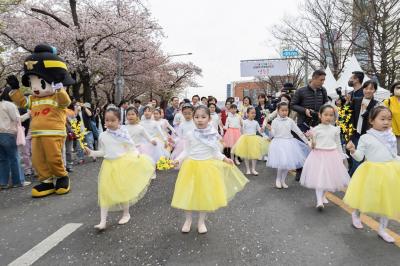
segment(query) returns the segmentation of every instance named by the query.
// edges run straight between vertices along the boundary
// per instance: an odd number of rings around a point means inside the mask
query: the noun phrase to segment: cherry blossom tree
[[[9,54],[7,62],[9,66],[13,67],[13,71],[18,71],[21,65],[22,59],[28,53],[32,51],[35,45],[45,42],[57,47],[59,53],[66,60],[71,72],[77,83],[69,89],[74,98],[90,102],[93,98],[96,102],[104,101],[113,103],[114,81],[117,69],[116,58],[117,51],[121,51],[123,75],[125,79],[124,97],[132,98],[145,94],[149,90],[142,85],[151,82],[158,88],[165,87],[150,79],[158,76],[168,76],[168,58],[160,48],[163,35],[161,28],[151,16],[150,12],[139,1],[119,0],[91,1],[87,0],[78,1],[74,0],[65,1],[49,0],[45,1],[31,0],[19,5],[11,12],[5,12],[0,15],[4,25],[0,32],[0,42],[7,50]],[[185,75],[184,81],[169,89],[181,88],[184,84],[189,84],[202,71],[192,64],[181,64],[182,69],[193,67],[192,75]]]

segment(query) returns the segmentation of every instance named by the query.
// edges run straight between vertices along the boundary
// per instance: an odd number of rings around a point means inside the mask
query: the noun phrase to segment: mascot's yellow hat
[[[27,87],[30,87],[29,80],[29,75],[35,75],[43,79],[47,82],[51,84],[52,82],[57,83],[61,82],[64,86],[68,86],[74,84],[75,80],[71,76],[68,71],[67,67],[64,61],[58,56],[55,48],[47,44],[38,44],[35,48],[33,53],[25,59],[24,66],[24,73],[22,77],[22,84]]]

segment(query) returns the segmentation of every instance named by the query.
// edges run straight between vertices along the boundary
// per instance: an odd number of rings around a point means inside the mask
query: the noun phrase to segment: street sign
[[[299,52],[296,50],[283,50],[282,53],[282,57],[295,57],[299,56]]]

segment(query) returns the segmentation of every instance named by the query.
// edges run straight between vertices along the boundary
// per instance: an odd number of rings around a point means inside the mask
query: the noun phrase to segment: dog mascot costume
[[[24,73],[22,77],[22,84],[27,87],[31,87],[33,95],[25,97],[19,87],[18,79],[14,76],[8,76],[7,81],[12,89],[9,95],[14,102],[20,107],[30,110],[31,120],[30,127],[32,138],[32,164],[38,174],[38,178],[41,183],[32,188],[32,197],[43,197],[55,193],[59,195],[65,194],[70,191],[70,181],[64,163],[62,156],[62,150],[64,145],[66,134],[66,108],[70,105],[71,101],[64,87],[75,83],[68,72],[65,62],[58,56],[55,48],[45,44],[41,44],[36,46],[33,53],[24,61]]]

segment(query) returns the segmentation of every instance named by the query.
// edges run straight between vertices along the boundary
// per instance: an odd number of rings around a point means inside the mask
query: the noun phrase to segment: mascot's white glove
[[[53,90],[57,92],[61,90],[64,86],[63,83],[59,82],[61,83],[56,83],[52,82],[51,87],[52,85]]]

